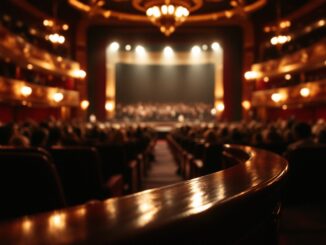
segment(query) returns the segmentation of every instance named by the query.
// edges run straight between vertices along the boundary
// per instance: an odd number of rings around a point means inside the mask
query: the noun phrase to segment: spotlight
[[[251,107],[251,103],[249,102],[251,101],[245,100],[243,101],[242,102],[242,106],[245,110],[249,110]]]
[[[24,85],[25,86],[21,87],[20,91],[21,95],[25,96],[23,97],[29,97],[27,96],[31,95],[32,91],[32,88],[28,86]]]
[[[117,42],[112,42],[109,47],[110,51],[115,52],[119,50],[120,46],[121,45]]]
[[[59,102],[63,100],[64,96],[61,92],[58,92],[54,93],[52,98],[53,98],[54,101],[58,103]]]
[[[277,103],[281,101],[282,97],[280,93],[274,93],[271,95],[271,99],[275,102]]]
[[[125,47],[126,52],[127,51],[130,51],[132,47],[130,46],[132,45],[127,44]]]
[[[168,46],[164,48],[163,52],[165,57],[169,57],[168,58],[172,56],[173,54],[173,49],[170,47]]]
[[[283,77],[287,80],[290,80],[292,78],[291,74],[287,74]]]
[[[191,52],[193,55],[197,55],[200,54],[201,50],[201,48],[197,45],[196,45],[192,47]]]
[[[221,47],[219,43],[217,42],[213,42],[211,46],[211,48],[215,51],[220,51],[221,49]]]
[[[138,45],[135,50],[137,54],[141,55],[144,54],[146,53],[144,52],[146,52],[144,47],[140,45]]]

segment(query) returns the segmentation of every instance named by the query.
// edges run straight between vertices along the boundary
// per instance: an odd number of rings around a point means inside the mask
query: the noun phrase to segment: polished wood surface
[[[248,228],[255,222],[261,224],[262,217],[272,217],[279,204],[280,185],[287,171],[287,162],[281,157],[273,153],[244,146],[233,146],[225,146],[231,149],[245,151],[250,157],[238,165],[222,171],[162,188],[149,190],[120,198],[113,198],[102,202],[96,201],[87,204],[53,212],[23,218],[5,223],[0,224],[0,244],[70,244],[74,243],[91,244],[139,242],[157,242],[161,243],[184,240],[191,241],[205,241],[209,236],[224,241],[226,236],[231,239],[242,231],[248,233]],[[231,236],[223,230],[232,229]],[[200,234],[194,232],[200,230]]]

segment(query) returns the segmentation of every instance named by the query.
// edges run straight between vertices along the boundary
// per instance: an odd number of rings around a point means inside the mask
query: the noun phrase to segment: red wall
[[[58,119],[60,116],[60,108],[37,108],[21,107],[6,105],[0,105],[0,122],[5,123],[15,120],[16,121],[23,121],[29,118],[39,122],[40,121],[46,120],[50,117],[53,117]]]

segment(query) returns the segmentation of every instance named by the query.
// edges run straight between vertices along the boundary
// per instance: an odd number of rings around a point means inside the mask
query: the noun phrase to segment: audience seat
[[[326,181],[325,177],[326,167],[326,146],[319,146],[315,146],[307,147],[300,148],[287,152],[286,157],[289,162],[289,172],[285,190],[284,191],[284,198],[287,203],[308,203],[314,202],[316,203],[325,202],[326,198]]]
[[[55,167],[50,158],[45,154],[40,153],[37,149],[32,149],[29,153],[27,149],[22,149],[18,148],[16,151],[12,148],[0,148],[0,194],[1,198],[0,207],[0,219],[4,220],[26,215],[62,208],[66,206],[65,200],[58,174]]]
[[[111,176],[105,184],[103,179],[101,167],[101,161],[96,149],[92,147],[76,146],[56,146],[49,149],[62,181],[63,186],[66,198],[69,205],[81,204],[93,199],[101,199],[113,196],[118,196],[123,194],[123,185],[122,176],[120,175]]]

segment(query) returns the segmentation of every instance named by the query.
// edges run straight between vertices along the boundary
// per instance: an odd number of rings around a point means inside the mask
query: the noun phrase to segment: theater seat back
[[[63,187],[66,198],[69,205],[81,204],[92,199],[96,199],[100,198],[103,191],[104,186],[101,171],[101,162],[97,150],[91,147],[71,146],[65,146],[63,147],[53,147],[49,150],[53,158],[63,184]]]
[[[45,155],[33,152],[16,151],[18,152],[1,150],[0,155],[0,219],[4,220],[5,219],[15,218],[24,215],[32,214],[62,208],[65,206],[65,202],[60,181],[55,168],[50,159]]]
[[[298,149],[288,152],[287,157],[289,164],[289,172],[288,176],[287,183],[284,195],[286,200],[290,202],[316,202],[325,201],[326,197],[326,181],[325,177],[326,167],[326,146],[315,146],[313,147],[306,147]]]

